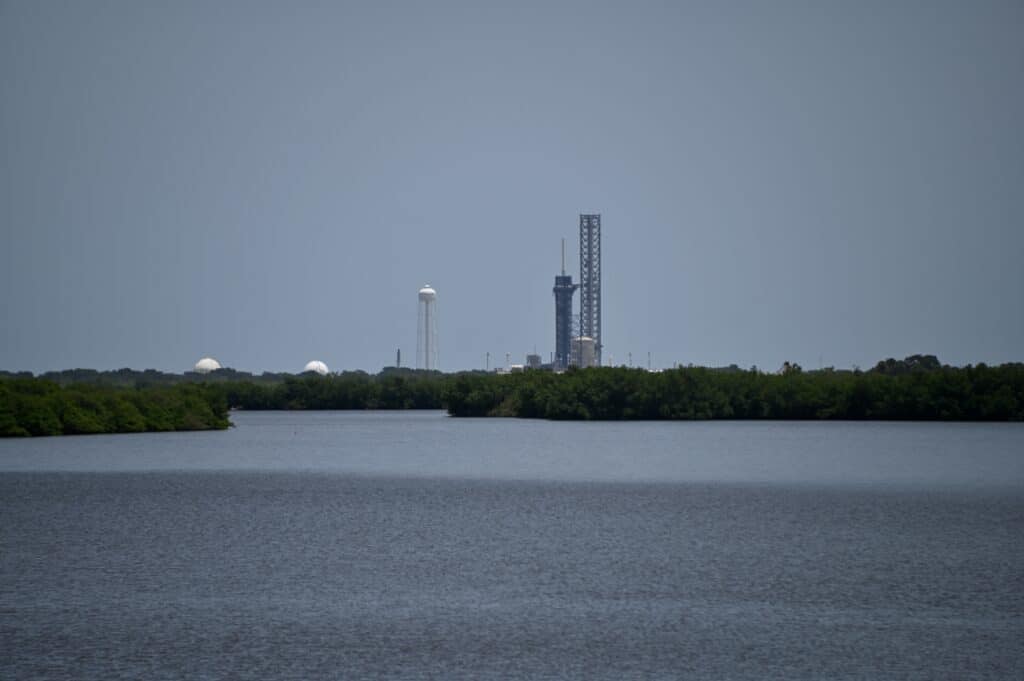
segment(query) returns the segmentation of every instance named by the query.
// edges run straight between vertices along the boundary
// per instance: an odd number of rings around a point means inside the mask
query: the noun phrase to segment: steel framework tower
[[[436,308],[436,291],[427,284],[418,292],[417,361],[417,368],[436,371],[438,362]]]
[[[601,214],[579,215],[580,280],[580,336],[592,338],[594,342],[594,358],[597,366],[601,366],[602,339],[601,332]]]
[[[555,276],[555,284],[553,290],[555,301],[555,356],[554,363],[556,369],[564,369],[568,367],[570,361],[571,351],[572,323],[572,298],[577,286],[573,284],[571,275],[566,275],[565,268],[565,242],[563,238],[562,243],[562,263],[561,276]]]

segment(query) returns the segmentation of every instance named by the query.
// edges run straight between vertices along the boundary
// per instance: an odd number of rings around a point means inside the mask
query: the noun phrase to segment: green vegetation
[[[36,377],[62,385],[85,384],[112,387],[132,387],[132,388],[175,385],[183,383],[222,383],[249,382],[265,385],[280,383],[291,374],[264,373],[258,376],[248,372],[225,368],[206,374],[187,372],[183,374],[170,374],[151,369],[140,371],[126,368],[110,371],[78,368],[44,373]],[[7,378],[33,378],[31,372],[21,372],[15,373],[0,371],[0,380]]]
[[[389,368],[375,376],[360,372],[347,372],[333,376],[273,374],[258,376],[225,368],[205,375],[190,373],[180,376],[149,370],[142,372],[125,369],[108,372],[79,369],[48,373],[35,379],[31,374],[0,372],[0,437],[13,436],[221,429],[229,427],[228,408],[255,410],[316,409],[443,409],[441,397],[446,378],[442,373]]]
[[[945,367],[932,355],[916,355],[903,360],[886,359],[867,372],[826,369],[804,372],[798,365],[786,363],[780,373],[764,373],[753,369],[688,367],[653,373],[624,367],[571,370],[560,375],[538,370],[502,375],[473,372],[454,374],[389,368],[376,375],[353,371],[329,376],[270,374],[256,376],[224,368],[206,375],[132,371],[100,372],[79,369],[40,376],[0,373],[0,436],[211,429],[228,428],[227,408],[254,410],[351,409],[447,409],[452,416],[508,416],[565,420],[829,419],[1024,421],[1024,365]]]
[[[565,420],[827,419],[1024,421],[1024,364],[1010,364],[994,367],[980,365],[961,368],[943,367],[932,356],[915,356],[902,361],[886,360],[868,372],[824,370],[805,372],[797,365],[788,365],[778,374],[761,373],[756,370],[689,368],[654,373],[628,368],[601,368],[569,371],[560,375],[538,372],[504,375],[462,375],[451,378],[442,399],[453,416],[511,416]]]
[[[376,409],[443,409],[442,392],[450,377],[435,371],[421,371],[405,369],[387,369],[379,374],[372,375],[359,371],[325,376],[309,373],[298,376],[289,376],[276,383],[257,384],[248,382],[225,383],[223,387],[227,401],[232,407],[253,410],[304,409],[327,410]]]
[[[0,380],[0,436],[28,436],[190,430],[224,429],[230,426],[227,416],[228,406],[222,390],[213,386],[186,384],[162,387],[120,388],[86,384],[74,384],[63,386],[47,379],[15,378]]]

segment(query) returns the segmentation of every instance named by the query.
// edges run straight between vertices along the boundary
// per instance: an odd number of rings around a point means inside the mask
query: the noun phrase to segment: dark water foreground
[[[1024,493],[1014,470],[1004,485],[989,479],[954,484],[951,466],[932,447],[916,451],[903,441],[928,442],[933,432],[838,430],[821,442],[819,430],[750,432],[606,430],[604,462],[662,455],[666,482],[555,480],[352,473],[354,451],[385,447],[397,458],[410,433],[420,433],[430,450],[409,440],[408,451],[445,460],[449,473],[465,447],[514,460],[510,470],[523,472],[529,458],[511,441],[536,422],[493,421],[506,437],[480,439],[449,429],[453,422],[348,419],[349,447],[328,415],[284,421],[254,419],[250,425],[271,452],[293,440],[293,470],[250,469],[190,470],[25,471],[14,449],[0,454],[0,564],[0,678],[98,679],[121,678],[394,678],[1019,679],[1024,662]],[[761,440],[769,458],[773,446],[807,449],[790,456],[816,458],[813,444],[842,452],[878,437],[901,443],[908,453],[895,468],[946,467],[946,475],[917,484],[842,483],[819,471],[804,480],[770,480],[751,464],[748,480],[688,480],[708,468],[693,449],[724,439],[739,478],[740,442]],[[1007,430],[957,440],[956,429],[940,433],[952,450],[968,441],[979,460],[992,459],[977,442],[1004,442]],[[160,439],[190,450],[222,434],[206,433]],[[649,443],[635,452],[616,451],[621,433]],[[677,443],[675,475],[671,465],[662,437]],[[247,442],[243,424],[219,443]],[[46,460],[55,469],[73,449]],[[326,452],[310,443],[339,442]],[[554,441],[548,454],[569,448]],[[333,450],[335,469],[322,464]]]

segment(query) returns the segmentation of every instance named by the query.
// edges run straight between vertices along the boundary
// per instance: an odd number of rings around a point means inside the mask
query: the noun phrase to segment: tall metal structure
[[[572,323],[572,301],[574,292],[578,287],[572,283],[572,275],[566,275],[565,268],[565,240],[562,239],[562,264],[560,276],[556,276],[553,291],[555,299],[555,356],[554,363],[556,369],[566,369],[569,365],[571,353]]]
[[[579,214],[580,280],[580,323],[579,336],[594,339],[594,360],[597,366],[601,366],[602,341],[601,330],[601,214]]]
[[[436,317],[436,291],[427,284],[419,290],[418,297],[417,350],[417,368],[429,370],[438,370],[437,324]]]

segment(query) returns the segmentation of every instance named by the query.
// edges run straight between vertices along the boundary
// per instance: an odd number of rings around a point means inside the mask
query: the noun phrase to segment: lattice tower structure
[[[601,332],[602,319],[601,312],[601,214],[579,214],[580,281],[580,326],[579,335],[593,339],[594,345],[594,360],[597,366],[601,366],[602,339]]]

